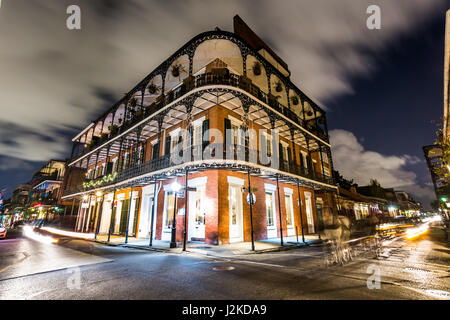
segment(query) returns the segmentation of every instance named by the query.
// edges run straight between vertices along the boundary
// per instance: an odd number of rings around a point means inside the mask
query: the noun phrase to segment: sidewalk
[[[300,236],[298,244],[295,236],[283,238],[284,246],[280,245],[280,238],[274,238],[263,240],[255,241],[255,251],[251,251],[251,242],[243,242],[219,245],[209,245],[202,242],[188,242],[186,248],[187,252],[195,253],[208,256],[223,257],[231,257],[241,255],[256,254],[260,253],[282,251],[296,248],[320,242],[317,235],[305,235],[305,243],[302,243]],[[153,240],[151,248],[149,245],[149,239],[138,239],[130,237],[125,245],[125,237],[121,236],[112,236],[108,244],[106,235],[98,235],[96,242],[105,244],[137,249],[175,253],[182,253],[183,242],[177,242],[177,248],[170,248],[170,242],[161,240]]]

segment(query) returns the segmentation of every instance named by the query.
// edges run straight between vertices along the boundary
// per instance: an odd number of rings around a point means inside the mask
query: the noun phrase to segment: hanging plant
[[[113,133],[117,131],[118,127],[117,125],[113,124],[111,125],[109,125],[108,128],[111,133]]]
[[[129,103],[131,103],[129,104],[133,107],[136,107],[137,103],[137,99],[136,98],[132,98]]]
[[[172,67],[171,72],[173,77],[179,77],[181,72],[185,71],[182,65],[180,64],[174,64]]]
[[[299,101],[299,98],[296,96],[292,96],[291,99],[292,104],[294,105],[298,105]]]
[[[275,88],[276,92],[281,92],[283,89],[282,82],[279,80],[278,79],[275,83]]]
[[[158,92],[160,88],[156,85],[152,83],[148,86],[148,91],[150,94],[154,94]]]
[[[256,76],[257,76],[261,75],[262,71],[261,68],[262,66],[260,62],[259,61],[255,61],[252,67],[253,74]]]

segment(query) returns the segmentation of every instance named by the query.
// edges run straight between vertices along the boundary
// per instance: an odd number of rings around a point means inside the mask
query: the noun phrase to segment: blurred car
[[[23,220],[19,220],[19,221],[14,222],[13,227],[14,229],[18,228],[23,227],[24,223]]]
[[[2,238],[6,238],[7,233],[7,229],[2,225],[0,225],[0,239]]]

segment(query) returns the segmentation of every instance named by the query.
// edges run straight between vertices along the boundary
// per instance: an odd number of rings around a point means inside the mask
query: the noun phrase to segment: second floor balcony
[[[269,157],[265,159],[258,150],[254,150],[244,146],[236,145],[226,146],[219,144],[209,144],[207,151],[204,145],[193,146],[190,148],[179,150],[146,162],[132,161],[125,165],[119,164],[116,169],[110,161],[102,175],[91,179],[87,179],[81,184],[65,191],[63,196],[67,196],[86,191],[120,184],[131,179],[139,180],[143,176],[171,170],[181,169],[199,171],[213,169],[229,168],[234,169],[228,165],[241,165],[256,168],[261,171],[270,171],[269,175],[282,174],[289,174],[301,178],[329,185],[333,185],[334,181],[332,177],[322,173],[323,169],[316,168],[310,160],[305,166],[283,159],[269,160],[274,158]]]
[[[325,114],[323,113],[319,116],[311,111],[306,111],[304,107],[302,112],[295,112],[289,107],[280,103],[276,96],[264,92],[247,77],[231,73],[226,68],[221,72],[218,71],[191,76],[183,80],[181,84],[168,92],[159,96],[149,105],[141,105],[135,101],[125,110],[128,111],[112,124],[103,129],[105,123],[102,123],[102,129],[98,135],[92,134],[89,139],[86,135],[85,142],[80,138],[74,142],[74,147],[72,159],[75,159],[86,154],[136,125],[144,119],[149,119],[158,111],[193,90],[204,87],[217,85],[228,86],[242,90],[259,101],[267,105],[274,110],[288,119],[324,141],[329,142]],[[105,118],[101,121],[105,122]]]

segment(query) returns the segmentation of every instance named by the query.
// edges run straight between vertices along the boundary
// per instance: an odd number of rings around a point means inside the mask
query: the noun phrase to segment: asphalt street
[[[235,256],[231,258],[213,258],[194,253],[176,254],[110,246],[82,240],[60,238],[58,244],[42,243],[13,232],[8,238],[0,241],[0,299],[201,299],[404,299],[450,299],[450,247],[444,243],[433,242],[425,236],[414,241],[398,239],[385,243],[382,257],[377,259],[369,255],[361,255],[343,266],[325,266],[322,246],[307,247],[278,252]],[[381,281],[379,288],[368,288],[368,278],[376,274]]]

